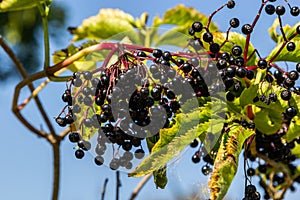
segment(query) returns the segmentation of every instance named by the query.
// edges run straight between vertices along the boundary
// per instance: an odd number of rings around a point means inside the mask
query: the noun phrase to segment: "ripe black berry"
[[[158,49],[154,49],[152,53],[152,55],[156,58],[160,58],[162,55],[162,50]]]
[[[192,28],[189,28],[188,31],[189,35],[194,36],[195,32]]]
[[[248,176],[252,176],[255,175],[255,170],[252,168],[248,168],[247,170],[247,174]]]
[[[235,96],[234,95],[231,91],[229,91],[226,93],[226,97],[227,101],[231,101],[230,102],[234,100]]]
[[[234,45],[231,51],[232,55],[236,56],[240,56],[242,53],[242,47],[237,45]]]
[[[291,52],[295,50],[296,46],[294,42],[288,42],[286,47],[289,52]]]
[[[238,18],[232,18],[229,23],[232,28],[237,28],[238,27],[240,23]]]
[[[187,73],[191,71],[192,69],[192,68],[191,64],[190,64],[186,62],[186,63],[183,64],[181,68],[185,74],[186,73]]]
[[[297,63],[296,66],[296,71],[300,73],[300,63]]]
[[[253,79],[255,74],[254,73],[252,70],[247,70],[246,77],[250,80],[252,80]]]
[[[83,150],[87,151],[91,149],[91,143],[88,141],[83,140],[79,140],[77,143],[79,147]]]
[[[85,80],[91,80],[93,75],[90,71],[87,71],[83,73],[83,76]]]
[[[258,62],[258,64],[257,64],[260,69],[264,69],[267,68],[267,64],[268,65],[266,60],[262,59],[261,58]]]
[[[299,7],[295,6],[291,8],[290,11],[291,15],[294,16],[298,16],[300,12],[300,11]]]
[[[300,26],[299,24],[296,28],[297,35],[298,34],[300,34]]]
[[[172,56],[170,52],[168,51],[164,51],[166,52],[163,52],[162,56],[164,60],[169,61],[171,60]]]
[[[147,56],[145,52],[143,51],[138,51],[137,54],[138,57],[146,57]]]
[[[231,0],[229,2],[228,0],[227,6],[230,10],[231,9],[235,7],[235,1]]]
[[[79,141],[80,139],[79,133],[75,132],[71,132],[69,135],[69,138],[70,142],[74,143]]]
[[[208,165],[204,165],[201,170],[203,174],[203,175],[207,176],[211,171],[211,169]]]
[[[99,155],[95,157],[94,160],[95,164],[99,166],[101,166],[104,162],[104,158],[101,156]]]
[[[199,163],[200,161],[201,160],[198,152],[196,152],[192,157],[192,162],[195,163]]]
[[[253,185],[247,185],[245,191],[246,189],[246,194],[252,194],[256,192],[256,187]]]
[[[196,148],[197,147],[199,143],[197,139],[194,139],[193,142],[190,143],[190,145],[192,148]]]
[[[58,125],[62,127],[65,127],[67,125],[66,120],[64,117],[57,117],[55,120]]]
[[[288,101],[291,97],[291,92],[288,90],[283,90],[281,93],[281,98],[284,100]]]
[[[279,15],[284,15],[285,13],[285,7],[281,5],[279,6],[277,6],[276,9],[276,14]]]
[[[243,34],[247,35],[251,33],[252,33],[253,29],[251,25],[249,24],[245,24],[241,27],[243,28],[241,29]]]
[[[212,33],[208,32],[205,32],[203,35],[203,41],[208,42],[206,43],[212,42],[213,38],[213,37]]]
[[[277,100],[277,95],[274,93],[270,93],[269,98],[271,101],[276,102]]]
[[[292,118],[297,115],[297,109],[295,107],[291,106],[292,107],[288,107],[286,110],[285,114],[290,118]]]
[[[79,149],[78,148],[75,152],[75,157],[78,159],[82,159],[83,158],[85,154],[83,150]]]
[[[244,58],[242,57],[237,57],[235,60],[235,65],[240,66],[238,67],[242,67],[244,64]]]
[[[111,160],[113,161],[110,162],[110,165],[109,165],[112,170],[117,170],[118,169],[120,165],[118,161],[119,160],[115,158]]]
[[[276,9],[275,8],[273,5],[269,4],[267,6],[266,4],[265,10],[268,15],[270,15],[274,14]]]
[[[245,77],[247,72],[244,67],[238,67],[236,71],[236,75],[241,78],[244,78]]]
[[[219,70],[224,69],[227,67],[227,61],[225,59],[221,59],[217,61],[216,65]]]
[[[293,70],[289,72],[288,76],[290,80],[296,81],[299,77],[299,73],[297,71]]]
[[[220,49],[220,48],[219,44],[215,43],[211,43],[213,44],[210,44],[210,51],[213,53],[218,53]]]
[[[138,159],[142,159],[144,157],[145,153],[143,149],[138,149],[134,152],[134,156]]]
[[[194,22],[192,25],[192,29],[196,32],[200,32],[202,30],[203,26],[201,22]]]

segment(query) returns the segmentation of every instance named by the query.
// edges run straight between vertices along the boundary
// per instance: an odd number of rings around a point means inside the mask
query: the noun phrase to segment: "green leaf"
[[[125,36],[129,37],[133,41],[138,40],[138,36],[134,29],[136,27],[136,23],[133,17],[129,14],[119,9],[101,9],[97,15],[84,20],[80,26],[70,30],[74,36],[73,41],[76,41],[84,39],[107,39],[115,35],[126,32]]]
[[[158,188],[164,189],[166,185],[168,180],[167,177],[166,171],[167,167],[165,166],[159,169],[154,171],[153,173],[154,179],[154,183],[155,183],[157,188],[160,187]]]
[[[300,53],[300,47],[299,49],[300,43],[300,36],[299,34],[290,41],[295,42],[296,48],[293,52],[288,52],[285,46],[280,53],[274,60],[275,61],[282,61],[299,62],[298,56]],[[282,35],[280,35],[276,32],[276,28],[279,26],[279,22],[276,20],[275,20],[272,26],[269,30],[270,33],[272,38],[277,36],[277,46],[273,49],[269,55],[268,54],[267,60],[271,59],[272,57],[276,55],[276,53],[280,50],[282,45],[284,41],[284,39]],[[284,26],[283,29],[287,38],[288,38],[293,35],[296,31],[297,26],[299,26],[300,25],[300,21],[293,26],[291,27],[288,25]]]
[[[206,25],[208,20],[207,16],[201,13],[194,8],[192,7],[187,7],[181,4],[175,7],[168,10],[167,10],[162,19],[158,18],[160,17],[155,17],[153,23],[153,27],[157,27],[164,24],[174,25],[175,26],[168,31],[163,34],[156,42],[156,46],[167,45],[173,45],[181,47],[185,47],[187,46],[187,42],[188,30],[195,21],[200,21],[204,26]],[[211,23],[210,28],[211,31],[215,31],[217,30],[217,26],[213,23]]]
[[[280,43],[284,41],[284,39],[282,35],[277,32],[277,28],[278,30],[280,26],[278,18],[276,18],[273,23],[269,30],[268,30],[271,37],[273,41],[277,42],[275,43]],[[291,28],[288,24],[283,27],[283,30],[286,36],[286,38],[288,38],[293,34],[295,33],[296,29],[296,27],[300,25],[300,22],[299,22],[292,27]],[[295,38],[300,37],[298,34]]]
[[[96,62],[105,60],[107,56],[108,52],[108,50],[103,50],[99,51],[93,52],[82,57],[68,66],[67,69],[73,72],[80,71],[94,70],[96,67]],[[79,47],[77,47],[72,44],[67,47],[67,48],[60,50],[55,51],[52,56],[52,59],[55,64],[59,63],[63,61],[67,58],[77,53],[82,49],[93,45],[98,43],[95,41],[89,41],[84,43]]]
[[[244,90],[240,96],[240,104],[243,108],[244,107],[248,105],[253,104],[253,100],[258,94],[259,85],[257,83],[256,85],[252,85],[248,88],[244,89]]]
[[[254,122],[257,129],[261,132],[265,134],[273,134],[277,132],[282,126],[282,115],[281,113],[274,110],[266,109],[261,109],[259,112],[256,108]]]
[[[0,4],[0,12],[7,12],[21,10],[28,9],[37,6],[38,3],[47,3],[48,6],[52,1],[53,0],[2,0]]]
[[[175,7],[170,9],[166,11],[162,19],[160,20],[156,20],[155,23],[156,26],[163,24],[169,24],[181,26],[186,26],[187,24],[190,26],[196,21],[200,21],[204,26],[207,24],[208,18],[207,16],[201,13],[194,8],[192,7],[187,7],[182,4],[180,4]],[[212,31],[216,31],[217,29],[217,25],[211,22],[210,26],[210,30]],[[182,33],[188,34],[188,30],[186,30]]]
[[[279,27],[279,22],[278,18],[276,18],[273,23],[272,25],[268,30],[272,40],[276,42],[277,43],[280,41],[282,41],[282,36],[279,35],[277,31],[278,25]]]
[[[295,42],[296,48],[293,52],[289,52],[285,47],[281,50],[280,55],[279,53],[273,61],[282,61],[299,62],[299,58],[298,57],[300,54],[300,36],[299,38],[295,38],[290,41]],[[283,43],[281,42],[282,43],[278,43],[278,45],[273,49],[269,55],[268,54],[267,60],[269,60],[274,57],[281,48],[281,47]]]
[[[292,150],[292,154],[296,156],[298,158],[300,158],[300,145],[296,142],[295,141],[295,146]]]
[[[288,132],[287,133],[285,137],[285,139],[289,142],[290,142],[295,139],[299,137],[300,135],[300,118],[299,116],[295,116],[292,120],[289,126]]]
[[[238,124],[231,125],[228,133],[224,133],[222,137],[222,141],[214,163],[214,167],[208,184],[210,189],[210,199],[218,200],[222,200],[226,194],[236,173],[238,165],[239,155],[242,149],[244,143],[247,138],[254,134],[254,131],[249,129],[245,129]]]

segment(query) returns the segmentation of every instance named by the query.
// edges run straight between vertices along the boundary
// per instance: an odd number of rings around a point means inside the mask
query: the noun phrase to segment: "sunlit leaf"
[[[230,126],[230,130],[223,134],[221,144],[215,160],[214,165],[213,171],[211,175],[209,183],[210,193],[210,199],[218,200],[222,200],[226,194],[237,171],[239,156],[245,141],[248,138],[255,132],[249,129],[245,129],[238,124],[233,124],[235,125]]]
[[[48,6],[52,1],[53,0],[2,0],[0,4],[0,12],[5,12],[21,10],[28,9],[37,6],[37,3],[47,3]]]
[[[300,48],[300,37],[296,37],[290,41],[295,42],[296,48],[294,51],[290,52],[286,49],[286,46],[281,50],[283,42],[279,43],[278,44],[274,49],[273,49],[269,55],[268,54],[267,60],[269,60],[275,56],[277,56],[272,60],[275,61],[286,61],[295,62],[299,62]],[[282,51],[278,54],[276,53],[280,51],[278,50],[280,50]]]
[[[129,14],[121,10],[117,9],[101,9],[97,15],[91,17],[84,20],[81,25],[75,28],[70,28],[71,32],[74,36],[73,41],[76,41],[84,39],[106,39],[121,33],[126,32],[126,36],[133,40],[137,40],[137,35],[133,28],[136,28],[136,23],[133,17]]]

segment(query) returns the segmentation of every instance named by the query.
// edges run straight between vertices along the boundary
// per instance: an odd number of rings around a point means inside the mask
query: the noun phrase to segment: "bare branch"
[[[135,198],[144,186],[152,176],[152,174],[149,174],[145,176],[139,183],[134,190],[130,198],[130,200],[134,200]]]
[[[104,183],[101,193],[101,200],[104,200],[106,189],[108,181],[108,178],[106,178],[104,182]]]

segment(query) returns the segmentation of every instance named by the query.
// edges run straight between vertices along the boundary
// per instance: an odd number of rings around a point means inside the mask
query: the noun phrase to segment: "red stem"
[[[245,65],[246,66],[248,60],[247,59],[248,52],[249,46],[251,35],[251,33],[247,35],[246,40],[244,51],[244,55]],[[258,13],[255,18],[251,26],[252,28],[253,30],[259,18],[263,8],[267,1],[266,2],[262,1],[262,3],[258,12]]]
[[[276,53],[269,61],[269,63],[272,63],[280,53],[283,49],[287,43],[289,41],[295,37],[297,36],[297,32],[296,32],[287,39],[289,40],[285,40],[282,44],[280,48]]]

